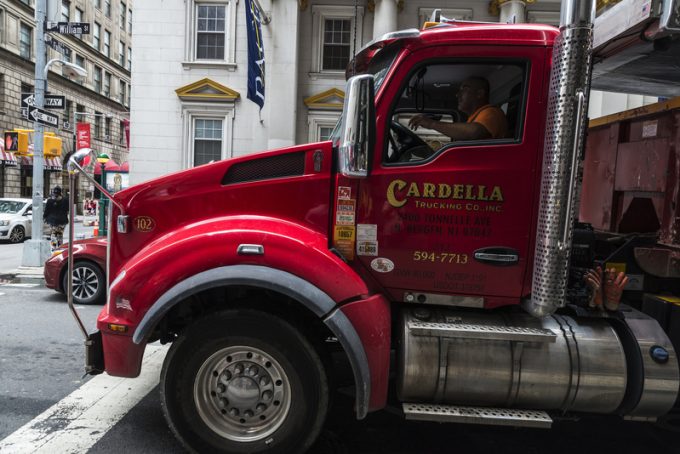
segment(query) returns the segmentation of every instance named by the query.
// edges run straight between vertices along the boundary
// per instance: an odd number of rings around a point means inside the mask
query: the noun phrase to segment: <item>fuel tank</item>
[[[670,341],[656,322],[644,314],[630,309],[628,315],[616,319],[555,314],[541,320],[524,313],[487,313],[408,307],[402,312],[403,326],[399,347],[398,393],[401,401],[512,408],[533,409],[625,415],[641,418],[652,418],[666,413],[673,406],[678,394],[678,362]]]

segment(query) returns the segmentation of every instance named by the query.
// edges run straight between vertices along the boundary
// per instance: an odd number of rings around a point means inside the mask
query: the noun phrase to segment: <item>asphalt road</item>
[[[372,413],[364,421],[355,421],[352,411],[352,399],[345,394],[334,395],[333,406],[321,438],[311,452],[321,454],[367,454],[384,453],[399,454],[464,452],[468,454],[486,454],[500,452],[504,454],[529,454],[536,453],[565,454],[582,453],[653,454],[680,453],[680,433],[664,430],[654,425],[624,421],[614,417],[586,418],[579,421],[557,421],[552,430],[505,428],[404,421],[397,409]],[[70,399],[69,395],[109,376],[83,377],[83,355],[82,338],[68,311],[63,295],[41,287],[18,286],[6,282],[0,284],[0,453],[3,441],[55,404]],[[122,416],[95,436],[96,441],[77,451],[53,451],[49,454],[65,452],[117,453],[122,451],[140,453],[182,453],[182,449],[168,428],[161,412],[156,375],[153,375],[147,393],[133,406],[122,409]],[[86,326],[93,327],[100,307],[79,307]],[[44,422],[54,431],[68,434],[58,412]],[[140,385],[140,379],[125,379],[124,388],[134,391]],[[114,413],[120,409],[114,405],[102,410],[101,414]]]

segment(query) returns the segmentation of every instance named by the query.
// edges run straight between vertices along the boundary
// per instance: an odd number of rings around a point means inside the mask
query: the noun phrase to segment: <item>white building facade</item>
[[[245,0],[146,0],[135,5],[134,31],[135,63],[132,74],[130,179],[131,185],[213,160],[225,159],[258,151],[326,139],[341,114],[345,81],[344,68],[356,49],[390,31],[420,27],[437,7],[445,17],[479,21],[559,23],[560,0],[521,1],[517,0],[470,1],[382,0],[260,0],[267,24],[262,24],[266,71],[264,109],[247,99],[248,59]],[[623,95],[612,105],[607,97],[596,94],[591,105],[591,118],[652,102],[657,100]]]

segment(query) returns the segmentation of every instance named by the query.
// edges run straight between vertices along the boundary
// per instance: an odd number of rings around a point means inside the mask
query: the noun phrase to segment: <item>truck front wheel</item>
[[[233,310],[211,315],[190,326],[173,345],[167,355],[161,375],[161,400],[166,419],[181,442],[189,449],[196,452],[253,453],[284,453],[305,452],[315,440],[323,424],[328,406],[328,387],[326,375],[318,354],[306,339],[286,321],[266,313],[249,310]]]

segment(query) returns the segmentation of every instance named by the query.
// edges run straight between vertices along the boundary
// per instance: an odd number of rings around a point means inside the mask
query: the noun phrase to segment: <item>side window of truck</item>
[[[415,69],[408,79],[393,107],[388,134],[387,147],[384,160],[389,163],[410,163],[427,159],[449,148],[461,145],[482,145],[492,143],[514,143],[521,141],[522,123],[524,116],[524,101],[528,64],[521,62],[495,62],[467,63],[442,63],[425,65]]]

